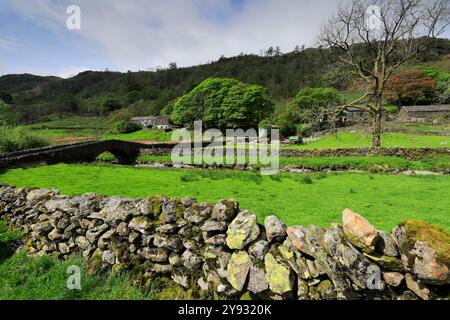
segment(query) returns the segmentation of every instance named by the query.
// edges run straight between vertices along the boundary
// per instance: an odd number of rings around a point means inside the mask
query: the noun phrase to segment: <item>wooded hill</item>
[[[159,114],[164,107],[171,101],[190,90],[204,80],[211,77],[222,77],[233,78],[248,83],[264,85],[276,100],[280,101],[294,97],[297,92],[304,87],[330,86],[343,90],[354,82],[350,77],[346,77],[335,67],[338,63],[338,52],[321,48],[309,48],[284,54],[273,53],[262,56],[242,54],[232,58],[222,58],[212,63],[186,68],[178,68],[174,65],[162,70],[121,73],[108,71],[102,72],[87,71],[68,79],[53,77],[42,77],[28,74],[16,75],[7,75],[0,78],[0,92],[12,95],[14,108],[22,114],[24,121],[32,121],[50,114],[107,114],[111,111],[126,106],[135,115]],[[423,63],[439,59],[450,52],[450,39],[441,39],[420,55],[414,63]]]

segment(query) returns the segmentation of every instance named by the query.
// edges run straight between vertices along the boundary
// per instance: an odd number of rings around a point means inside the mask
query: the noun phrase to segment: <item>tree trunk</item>
[[[372,148],[380,148],[381,146],[381,128],[382,112],[382,108],[377,108],[377,110],[373,112],[372,117]]]

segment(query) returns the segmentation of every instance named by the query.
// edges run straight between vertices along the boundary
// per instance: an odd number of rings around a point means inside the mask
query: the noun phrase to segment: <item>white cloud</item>
[[[55,75],[55,76],[63,78],[69,78],[75,76],[80,73],[87,70],[90,70],[90,68],[85,67],[71,66],[67,66],[69,67],[64,67],[57,71],[57,72]]]
[[[298,44],[313,45],[322,17],[327,17],[337,4],[331,0],[246,0],[238,11],[233,8],[230,0],[136,0],[132,1],[114,0],[79,0],[75,3],[81,8],[82,28],[76,34],[84,40],[86,46],[102,51],[112,65],[124,70],[130,69],[135,70],[158,66],[165,66],[174,61],[180,66],[193,65],[219,58],[222,54],[228,56],[236,55],[241,52],[250,53],[258,53],[260,49],[278,45],[285,51],[290,51]],[[65,32],[66,7],[74,3],[67,1],[39,0],[41,1],[11,0],[9,6],[23,17],[58,33]]]
[[[150,67],[166,66],[171,62],[176,62],[180,66],[194,65],[217,59],[222,55],[229,56],[237,55],[241,52],[256,53],[270,46],[280,46],[284,52],[292,51],[296,45],[304,44],[308,46],[315,44],[320,26],[336,9],[337,1],[323,0],[245,0],[238,10],[232,6],[232,0],[135,0],[131,1],[117,0],[60,0],[41,0],[37,1],[19,0],[10,0],[9,6],[23,17],[47,28],[51,31],[67,35],[61,41],[81,41],[86,49],[86,56],[94,50],[106,58],[101,67],[107,66],[121,70],[144,70]],[[68,31],[65,27],[66,7],[74,3],[81,7],[82,31]],[[72,35],[68,36],[68,32],[75,32],[77,40]],[[67,65],[66,70],[78,69]],[[62,69],[62,74],[68,74]]]

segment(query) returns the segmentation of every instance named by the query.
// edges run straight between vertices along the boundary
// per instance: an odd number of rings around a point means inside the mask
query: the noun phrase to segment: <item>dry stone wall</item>
[[[360,215],[348,209],[344,211],[342,223],[327,228],[295,226],[287,228],[281,220],[274,216],[267,217],[261,226],[254,212],[240,209],[236,200],[223,200],[215,205],[197,202],[190,198],[176,199],[154,196],[143,199],[126,199],[118,197],[106,197],[92,193],[74,197],[63,196],[56,190],[17,188],[0,184],[0,217],[23,232],[25,246],[32,255],[55,255],[63,259],[77,253],[88,259],[87,267],[93,271],[102,269],[116,271],[127,270],[141,276],[142,282],[157,277],[168,277],[183,287],[200,293],[205,297],[221,297],[236,298],[248,292],[255,298],[312,300],[325,299],[450,299],[450,235],[438,227],[415,221],[406,222],[396,227],[390,235],[378,230]]]

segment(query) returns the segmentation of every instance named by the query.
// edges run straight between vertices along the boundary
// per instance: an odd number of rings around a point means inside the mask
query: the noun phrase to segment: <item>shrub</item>
[[[137,131],[142,130],[142,126],[139,124],[135,122],[131,121],[119,121],[115,123],[111,129],[112,134],[121,134],[132,133]]]
[[[332,88],[303,88],[297,95],[286,107],[284,111],[279,115],[278,124],[282,134],[286,136],[298,133],[302,135],[308,135],[315,129],[323,129],[321,128],[314,128],[314,126],[319,126],[326,125],[318,123],[318,115],[320,115],[322,110],[325,110],[332,106],[340,105],[343,100],[341,94],[336,90]]]
[[[31,135],[29,131],[26,130],[22,127],[18,127],[0,126],[0,153],[6,153],[29,149],[37,148],[42,147],[49,145],[47,141],[41,138]]]
[[[113,129],[112,128],[115,124],[116,123],[120,121],[124,121],[126,122],[131,120],[133,116],[127,109],[121,109],[119,110],[113,111],[107,118],[107,125],[109,129]]]

